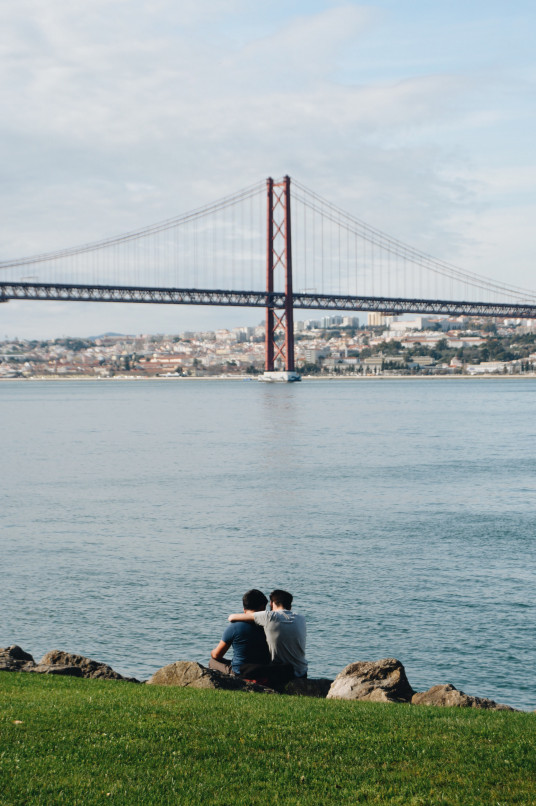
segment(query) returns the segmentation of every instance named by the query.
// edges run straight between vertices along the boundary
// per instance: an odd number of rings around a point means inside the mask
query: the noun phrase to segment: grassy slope
[[[343,803],[396,804],[494,804],[536,804],[536,715],[318,700],[262,695],[142,686],[123,683],[0,672],[0,804],[137,804],[339,804]]]

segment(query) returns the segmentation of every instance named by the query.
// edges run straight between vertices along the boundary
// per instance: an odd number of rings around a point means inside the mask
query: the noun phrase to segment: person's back
[[[263,627],[273,663],[279,664],[291,664],[295,677],[306,677],[308,666],[305,655],[306,635],[306,622],[304,617],[292,611],[292,595],[286,591],[276,590],[270,594],[270,611],[255,612],[254,617],[255,624]]]
[[[222,641],[233,646],[233,655],[231,663],[232,669],[235,674],[240,674],[242,667],[248,664],[267,664],[270,660],[270,655],[264,630],[255,624],[246,622],[235,622],[227,627],[222,636]]]
[[[270,663],[270,655],[267,644],[264,629],[254,624],[254,612],[265,607],[268,601],[262,592],[257,589],[251,589],[244,594],[243,599],[244,614],[248,614],[248,619],[240,620],[228,625],[218,646],[212,650],[208,668],[227,673],[242,674],[242,670],[251,666],[264,665]],[[224,656],[232,645],[233,651],[232,661],[227,660]]]
[[[265,611],[255,614],[255,623],[264,628],[266,639],[273,663],[291,664],[296,677],[306,677],[308,665],[305,656],[306,630],[306,623],[304,617],[290,610],[281,610]]]

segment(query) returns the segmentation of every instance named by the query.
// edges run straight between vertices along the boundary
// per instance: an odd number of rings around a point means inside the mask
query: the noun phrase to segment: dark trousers
[[[295,679],[294,670],[289,663],[244,663],[240,668],[240,676],[247,680],[251,680],[255,683],[275,689],[277,691],[282,691],[290,680]],[[226,658],[219,660],[215,660],[211,658],[208,663],[208,668],[224,674],[235,675],[231,667],[231,661]]]
[[[226,659],[216,660],[210,657],[208,668],[227,674],[231,675],[235,675],[231,667],[231,661]]]
[[[272,664],[257,664],[251,663],[242,665],[239,676],[247,680],[253,681],[277,691],[282,691],[288,682],[295,677],[293,667],[289,664],[274,663]],[[231,667],[231,661],[226,659],[216,660],[210,658],[209,663],[209,668],[230,675],[235,675]]]
[[[295,677],[293,667],[289,664],[282,664],[274,663],[272,664],[245,664],[241,667],[240,676],[246,679],[255,681],[277,691],[283,691],[287,683]]]

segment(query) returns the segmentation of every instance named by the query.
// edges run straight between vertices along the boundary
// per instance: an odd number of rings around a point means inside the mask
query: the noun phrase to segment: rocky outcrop
[[[284,693],[291,695],[312,697],[319,698],[326,698],[327,695],[333,682],[331,679],[323,678],[316,679],[312,678],[296,678],[287,683],[284,689]]]
[[[217,689],[268,692],[273,690],[247,681],[242,678],[210,669],[196,662],[190,661],[179,661],[163,667],[154,673],[146,682],[150,685],[162,685],[194,688],[199,689]]]
[[[379,702],[410,702],[414,692],[407,679],[404,667],[397,659],[383,659],[375,662],[362,661],[350,664],[336,677],[326,697],[332,699],[361,700]]]
[[[127,678],[116,672],[109,666],[103,663],[95,661],[84,656],[69,653],[57,650],[53,650],[45,654],[37,666],[31,670],[38,673],[53,674],[63,674],[93,679],[102,679],[125,680],[132,682],[140,682],[133,678]]]
[[[319,698],[408,703],[415,705],[426,705],[514,711],[511,707],[486,698],[467,695],[450,684],[434,686],[427,691],[415,693],[408,681],[402,663],[395,659],[383,659],[374,662],[360,661],[346,666],[333,681],[325,678],[293,679],[281,690],[284,694]],[[33,657],[16,644],[5,648],[0,648],[0,671],[12,671],[102,679],[120,680],[139,683],[136,679],[122,676],[106,664],[78,655],[57,650],[50,651],[36,664]],[[154,685],[163,685],[204,689],[275,693],[271,688],[211,669],[193,661],[180,661],[161,667],[146,683]]]
[[[506,710],[511,711],[516,710],[509,706],[497,703],[490,699],[467,695],[450,684],[432,686],[428,691],[415,693],[411,699],[412,705],[429,705],[436,706],[476,708],[494,710]]]
[[[17,645],[12,645],[6,648],[0,648],[0,671],[29,671],[36,665],[32,656],[24,651]]]

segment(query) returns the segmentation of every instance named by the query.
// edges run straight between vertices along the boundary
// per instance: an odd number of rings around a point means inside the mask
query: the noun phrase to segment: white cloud
[[[464,25],[463,7],[453,9],[444,44],[430,26],[434,20],[413,15],[408,4],[404,31],[390,6],[325,3],[274,4],[264,11],[242,0],[202,0],[179,3],[99,0],[94,3],[24,0],[4,6],[0,46],[0,105],[5,111],[0,129],[3,171],[0,207],[3,222],[0,258],[69,245],[129,230],[186,211],[267,176],[288,173],[370,223],[450,261],[465,257],[468,269],[476,270],[489,226],[477,227],[478,217],[518,206],[521,218],[527,211],[525,196],[533,191],[535,166],[530,133],[534,126],[534,65],[516,62],[516,51],[485,54],[477,25]],[[534,254],[534,237],[529,228],[502,228],[495,223],[494,237],[503,243],[489,254],[489,272],[500,277],[502,262],[492,256],[509,250]],[[453,70],[451,40],[458,33],[463,45],[463,65]],[[501,25],[500,14],[483,18],[487,36]],[[471,44],[480,48],[471,67]],[[373,52],[375,68],[363,69]],[[419,40],[429,35],[425,48],[418,50]],[[103,307],[109,317],[116,306]]]

